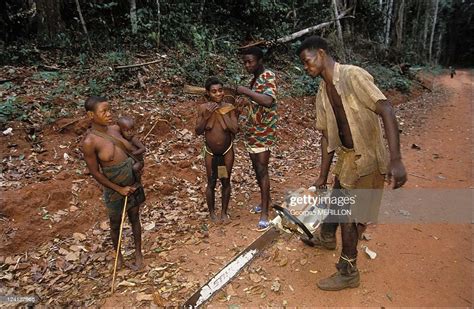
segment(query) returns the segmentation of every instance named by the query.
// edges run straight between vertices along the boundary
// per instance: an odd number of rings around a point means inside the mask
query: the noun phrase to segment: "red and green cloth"
[[[250,89],[258,93],[259,93],[271,96],[273,99],[272,105],[268,107],[263,106],[253,101],[248,109],[247,119],[244,125],[244,130],[247,143],[248,146],[254,148],[270,147],[274,145],[276,141],[276,130],[278,118],[277,110],[276,91],[275,74],[271,71],[266,69],[263,73],[258,76],[252,84]]]

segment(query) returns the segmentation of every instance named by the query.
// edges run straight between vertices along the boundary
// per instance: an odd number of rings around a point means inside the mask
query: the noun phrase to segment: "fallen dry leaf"
[[[226,294],[227,296],[231,296],[231,297],[239,295],[235,292],[235,291],[232,285],[233,284],[228,284],[228,286],[226,288]]]
[[[279,260],[278,264],[281,268],[282,267],[286,266],[288,262],[288,258],[284,257],[283,258]]]
[[[155,292],[154,294],[153,292],[153,303],[159,307],[163,307],[165,306],[166,302],[161,296],[159,292]]]
[[[80,256],[80,252],[71,252],[67,254],[65,258],[68,261],[76,261],[78,260]]]
[[[133,287],[137,285],[135,283],[124,280],[125,281],[120,282],[117,286],[118,287],[122,286],[129,287]]]
[[[251,281],[255,283],[257,283],[261,282],[262,279],[260,275],[252,273],[251,272],[250,276],[249,276]]]
[[[73,234],[73,238],[78,241],[84,241],[86,239],[86,235],[85,235],[81,233],[76,232],[74,233]]]
[[[104,222],[101,222],[99,227],[104,231],[107,231],[109,228],[109,223],[106,221],[102,221]]]
[[[136,298],[136,299],[138,302],[143,301],[153,301],[153,294],[139,293],[137,293]]]
[[[155,227],[155,222],[152,222],[144,226],[144,230],[147,231],[153,230]]]

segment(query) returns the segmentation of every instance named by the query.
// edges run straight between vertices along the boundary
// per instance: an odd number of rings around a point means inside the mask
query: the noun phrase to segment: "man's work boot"
[[[321,226],[319,234],[313,234],[313,238],[310,239],[305,235],[300,238],[305,244],[312,247],[321,248],[329,250],[334,250],[336,247],[336,238],[335,234],[338,227],[338,223],[328,223],[324,222]]]
[[[325,279],[320,280],[317,284],[318,288],[322,290],[329,291],[337,291],[348,288],[354,288],[359,286],[360,282],[360,277],[359,272],[356,266],[356,258],[349,259],[341,255],[339,262],[335,265],[338,271],[329,277]]]
[[[301,236],[301,241],[307,245],[312,247],[321,248],[329,250],[335,250],[336,248],[336,239],[335,235],[333,235],[326,233],[321,232],[318,236],[318,234],[314,234],[312,239],[309,238],[305,235]]]

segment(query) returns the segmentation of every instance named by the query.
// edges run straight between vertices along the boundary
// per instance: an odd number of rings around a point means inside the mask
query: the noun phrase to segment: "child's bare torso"
[[[210,118],[208,120],[205,127],[205,134],[206,144],[209,149],[214,153],[223,153],[230,145],[232,141],[232,134],[227,127],[223,118],[229,115],[221,115],[218,111],[214,111]]]

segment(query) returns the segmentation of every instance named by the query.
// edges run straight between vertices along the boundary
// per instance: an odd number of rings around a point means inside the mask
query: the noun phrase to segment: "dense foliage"
[[[209,75],[220,75],[228,84],[242,83],[242,68],[237,55],[239,47],[249,43],[263,41],[268,65],[281,73],[282,93],[286,95],[309,95],[314,93],[317,84],[304,74],[301,65],[294,52],[305,36],[301,36],[282,44],[275,44],[276,39],[324,22],[334,21],[335,13],[348,12],[346,17],[340,20],[340,29],[335,22],[313,33],[323,36],[331,42],[333,56],[341,61],[357,64],[369,70],[382,88],[409,91],[411,81],[399,73],[398,66],[406,63],[412,66],[420,65],[453,64],[472,65],[472,34],[474,7],[472,1],[454,0],[417,1],[413,0],[191,0],[5,0],[0,2],[0,65],[39,65],[52,63],[45,60],[45,53],[53,57],[55,65],[79,67],[78,73],[88,77],[87,85],[60,88],[60,94],[85,93],[89,94],[114,93],[119,85],[136,78],[136,70],[119,71],[109,70],[113,66],[139,62],[143,58],[163,57],[158,75],[172,86],[185,82],[200,85]],[[0,118],[17,118],[14,112],[18,102],[12,98],[1,107]],[[157,82],[157,77],[150,77],[150,82]]]

